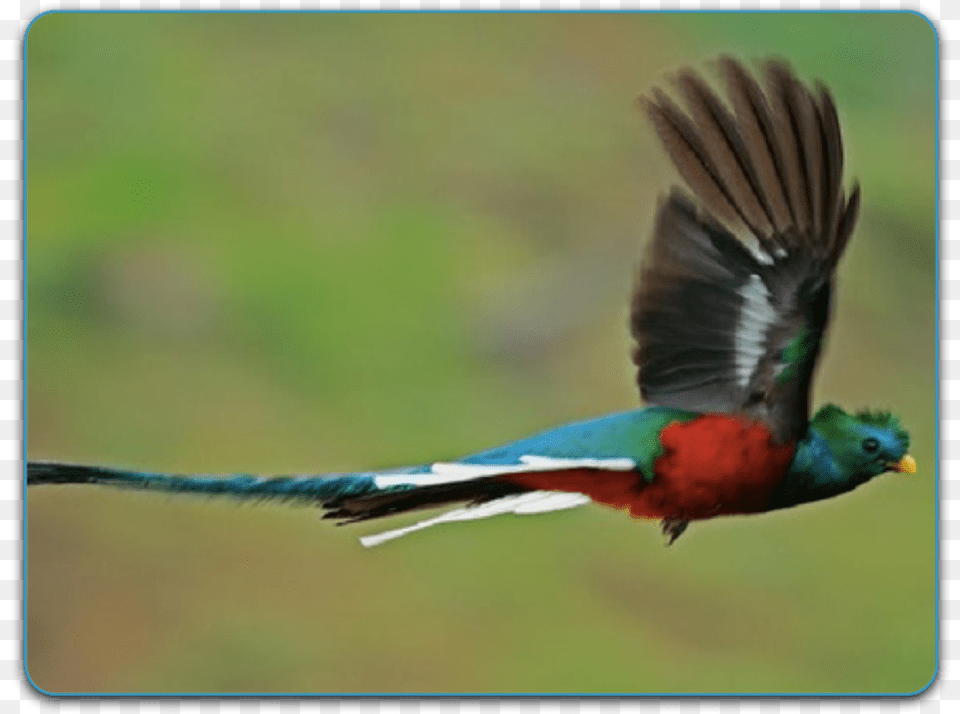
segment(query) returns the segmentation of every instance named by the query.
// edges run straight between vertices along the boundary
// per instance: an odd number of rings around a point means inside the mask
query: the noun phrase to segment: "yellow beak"
[[[916,473],[917,469],[917,465],[915,459],[909,455],[905,455],[902,460],[893,467],[893,470],[900,473]]]

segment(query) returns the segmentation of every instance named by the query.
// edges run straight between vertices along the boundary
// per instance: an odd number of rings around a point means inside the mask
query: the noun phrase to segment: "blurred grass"
[[[935,258],[935,36],[923,18],[910,14],[532,15],[171,15],[51,14],[34,23],[26,39],[28,456],[176,471],[291,473],[375,468],[454,457],[543,428],[635,405],[625,302],[657,197],[674,178],[630,102],[681,63],[709,61],[724,50],[749,58],[782,54],[808,79],[821,78],[836,94],[846,137],[848,170],[863,186],[862,222],[843,265],[834,328],[817,385],[817,400],[896,409],[911,430],[920,473],[916,479],[887,477],[837,500],[766,516],[699,523],[673,548],[663,549],[656,527],[601,508],[443,527],[367,552],[355,540],[379,526],[334,529],[303,508],[256,507],[85,489],[28,492],[27,666],[35,684],[54,692],[907,692],[923,687],[935,671]]]

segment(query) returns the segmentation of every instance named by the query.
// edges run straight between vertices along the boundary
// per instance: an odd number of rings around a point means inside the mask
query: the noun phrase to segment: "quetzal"
[[[640,392],[650,407],[570,424],[461,459],[383,472],[275,477],[235,476],[230,477],[178,476],[55,463],[28,463],[27,484],[102,484],[181,493],[221,494],[242,499],[295,499],[313,502],[326,509],[324,517],[352,523],[445,504],[460,506],[415,525],[360,539],[369,546],[437,523],[566,509],[593,501],[628,511],[634,517],[660,519],[671,544],[691,522],[723,515],[759,513],[835,496],[851,490],[885,471],[916,472],[916,463],[908,454],[909,435],[889,412],[850,413],[829,404],[810,417],[810,388],[828,322],[836,268],[855,226],[860,196],[857,185],[847,196],[842,183],[843,149],[837,109],[825,87],[806,88],[781,60],[766,61],[761,68],[763,86],[738,62],[725,56],[717,63],[729,102],[725,104],[697,72],[683,68],[672,81],[686,111],[659,88],[639,101],[689,191],[673,188],[658,204],[651,240],[633,291],[630,320]]]

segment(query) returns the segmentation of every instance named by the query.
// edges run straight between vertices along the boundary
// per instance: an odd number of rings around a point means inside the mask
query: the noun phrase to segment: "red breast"
[[[795,444],[775,444],[769,431],[764,425],[725,415],[704,415],[690,422],[671,424],[662,430],[660,439],[665,451],[654,464],[655,478],[642,492],[630,511],[635,516],[662,517],[669,516],[694,520],[725,514],[758,512],[764,510],[772,491],[788,470],[795,451]]]
[[[663,429],[660,436],[663,452],[654,463],[655,479],[648,484],[638,472],[601,472],[585,469],[514,474],[506,478],[527,488],[582,493],[599,503],[629,511],[633,517],[702,519],[725,514],[758,512],[764,510],[772,491],[789,468],[795,449],[793,444],[775,444],[766,426],[725,415],[705,415],[685,423],[673,423]]]

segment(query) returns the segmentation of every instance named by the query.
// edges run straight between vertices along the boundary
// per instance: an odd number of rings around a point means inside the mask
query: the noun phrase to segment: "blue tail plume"
[[[29,462],[27,469],[27,486],[34,486],[52,484],[96,484],[173,493],[231,496],[241,499],[266,500],[306,500],[325,504],[384,491],[376,486],[373,474],[351,474],[320,476],[289,476],[261,477],[249,475],[237,475],[222,477],[192,475],[188,476],[128,471],[103,467],[43,462]],[[408,486],[390,490],[405,490]]]

